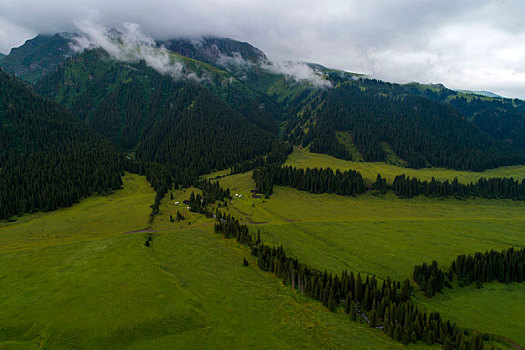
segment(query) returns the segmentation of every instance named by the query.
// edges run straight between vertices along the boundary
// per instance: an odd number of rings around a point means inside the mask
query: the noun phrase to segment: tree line
[[[521,282],[525,281],[525,248],[517,249],[511,247],[500,252],[493,250],[483,253],[479,252],[472,255],[459,255],[452,263],[450,269],[462,284],[467,285],[478,281],[479,283],[497,281],[501,283]]]
[[[414,266],[413,279],[424,292],[427,297],[431,297],[441,290],[446,286],[451,288],[450,282],[457,278],[459,286],[466,286],[476,282],[477,287],[481,288],[483,283],[496,281],[507,284],[513,282],[521,283],[525,281],[525,248],[518,249],[511,247],[500,252],[493,250],[483,252],[477,252],[472,255],[459,255],[452,263],[448,271],[443,271],[434,260],[430,266],[425,263]]]
[[[458,198],[475,197],[521,200],[525,200],[525,178],[521,182],[512,178],[480,178],[478,181],[465,184],[460,183],[457,178],[450,182],[448,180],[440,181],[433,178],[429,181],[423,181],[413,177],[408,177],[403,174],[396,176],[393,182],[392,187],[393,192],[398,196],[402,198],[410,198],[421,195],[432,197],[454,197]]]
[[[253,176],[258,190],[269,196],[273,191],[273,185],[279,185],[286,186],[313,193],[333,193],[341,195],[351,195],[365,192],[366,188],[365,182],[359,172],[352,170],[342,172],[339,170],[334,171],[329,168],[309,168],[305,169],[288,166],[272,165],[274,166],[267,166],[254,170]]]
[[[225,190],[221,187],[218,181],[214,182],[207,180],[199,180],[194,186],[202,190],[202,194],[198,193],[196,196],[193,190],[187,203],[190,211],[206,215],[207,218],[212,217],[213,214],[209,208],[209,204],[212,204],[218,201],[224,202],[232,198],[230,192],[229,187]]]
[[[268,165],[264,165],[254,170],[252,176],[255,181],[257,189],[268,196],[272,193],[274,185],[286,186],[313,193],[332,193],[340,195],[351,195],[363,193],[370,189],[384,194],[391,189],[399,198],[411,198],[422,195],[432,197],[464,199],[470,197],[479,197],[493,199],[502,199],[525,200],[525,179],[520,181],[512,178],[481,178],[475,182],[467,184],[460,183],[458,179],[441,181],[434,178],[428,181],[410,177],[404,174],[396,176],[391,186],[387,184],[386,179],[379,174],[372,186],[367,186],[360,172],[353,170],[344,171],[319,168],[297,168],[290,166],[281,166],[277,163]]]

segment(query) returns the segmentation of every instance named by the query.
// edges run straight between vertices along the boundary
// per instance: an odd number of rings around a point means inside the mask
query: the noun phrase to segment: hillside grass
[[[435,260],[446,268],[457,255],[493,249],[502,249],[510,246],[525,247],[525,202],[507,200],[471,199],[466,200],[417,198],[409,199],[399,199],[391,193],[376,196],[370,193],[355,197],[326,194],[313,194],[275,185],[271,199],[251,198],[250,192],[255,186],[250,172],[218,179],[222,186],[231,188],[233,193],[247,194],[241,198],[234,198],[228,212],[251,226],[252,231],[260,230],[264,242],[276,245],[283,244],[288,253],[305,263],[318,269],[339,273],[344,269],[377,276],[382,279],[388,276],[400,280],[411,277],[414,265]],[[514,284],[508,287],[509,293],[490,292],[492,287],[480,290],[468,288],[456,288],[451,295],[446,289],[444,297],[431,300],[423,298],[417,302],[431,310],[440,311],[463,326],[477,328],[513,339],[521,345],[525,345],[525,327],[519,321],[525,317],[525,309],[519,306],[523,298],[508,299],[509,295],[525,295],[525,284]],[[470,304],[487,305],[477,308],[469,308]],[[489,317],[475,311],[485,311]]]
[[[154,194],[144,177],[126,173],[123,189],[109,196],[89,198],[72,207],[54,212],[25,215],[16,222],[2,225],[0,229],[0,296],[2,308],[0,315],[0,349],[201,349],[206,348],[221,349],[283,349],[310,348],[401,349],[406,347],[392,341],[381,332],[369,329],[366,325],[352,322],[343,313],[330,313],[319,303],[304,297],[283,284],[272,275],[258,269],[247,248],[213,233],[213,220],[185,212],[188,218],[180,223],[170,223],[169,216],[173,210],[185,210],[174,201],[186,199],[194,188],[174,192],[174,199],[168,194],[152,227],[146,227]],[[145,247],[145,241],[150,234],[154,238],[150,247]],[[251,262],[249,267],[241,266],[244,256]],[[420,343],[409,348],[422,348],[427,346]]]
[[[0,222],[0,252],[34,248],[96,238],[107,235],[119,234],[145,228],[151,211],[149,207],[154,202],[154,192],[149,183],[145,181],[143,177],[134,174],[126,173],[123,177],[123,188],[108,196],[94,196],[83,200],[72,207],[59,209],[48,213],[41,212],[32,214],[25,214],[13,222]]]
[[[509,166],[486,170],[482,172],[463,171],[441,168],[428,168],[418,169],[406,168],[382,162],[363,162],[342,160],[328,155],[316,153],[310,153],[308,148],[295,148],[293,153],[289,155],[288,159],[285,164],[301,168],[311,167],[309,168],[318,167],[345,170],[351,169],[359,171],[367,181],[372,182],[376,180],[377,174],[381,174],[390,184],[394,180],[395,176],[403,174],[423,180],[429,180],[433,177],[439,180],[453,180],[456,176],[461,183],[469,183],[477,180],[482,177],[513,177],[520,180],[525,178],[525,165]]]
[[[361,161],[364,159],[363,158],[357,147],[353,141],[352,137],[350,132],[346,131],[338,131],[334,134],[338,142],[345,146],[345,148],[350,152],[353,161]]]

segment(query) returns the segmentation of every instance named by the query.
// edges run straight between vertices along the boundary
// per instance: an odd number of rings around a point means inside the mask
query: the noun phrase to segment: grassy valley
[[[145,230],[154,193],[143,176],[128,174],[123,179],[123,189],[108,196],[89,198],[72,207],[49,213],[27,214],[15,222],[1,224],[0,230],[0,269],[3,311],[0,317],[0,348],[10,349],[103,348],[248,348],[326,348],[387,349],[404,348],[381,333],[371,330],[365,325],[350,322],[346,315],[330,313],[320,304],[301,296],[257,268],[247,249],[232,241],[223,239],[213,233],[212,221],[197,214],[188,214],[183,226],[167,225],[169,214],[176,208],[185,209],[165,200],[154,227]],[[186,197],[190,194],[186,191],[175,192],[175,199]],[[145,247],[144,243],[148,234],[153,236],[151,247]],[[249,259],[250,267],[242,267],[243,256]]]
[[[151,348],[168,347],[203,348],[312,348],[387,349],[404,347],[380,332],[360,323],[351,322],[342,311],[331,313],[320,304],[285,286],[271,274],[260,271],[247,248],[213,233],[213,219],[188,211],[184,202],[196,188],[168,192],[152,227],[148,226],[149,205],[153,202],[154,192],[142,176],[127,173],[123,178],[123,189],[108,196],[88,198],[73,206],[50,213],[26,214],[16,221],[2,224],[0,228],[1,258],[0,279],[4,309],[0,321],[2,348]],[[337,272],[347,269],[384,278],[388,276],[398,279],[409,277],[415,264],[434,259],[445,264],[461,253],[523,245],[525,203],[506,200],[471,199],[463,201],[420,198],[404,200],[390,194],[350,197],[327,194],[312,194],[278,186],[270,199],[250,198],[254,183],[249,172],[220,178],[221,185],[230,188],[234,197],[227,211],[249,224],[253,232],[260,230],[264,242],[285,245],[289,254],[316,268]],[[523,284],[501,285],[494,282],[481,289],[456,287],[430,299],[417,292],[414,298],[420,307],[441,312],[443,316],[462,325],[507,338],[519,344],[524,344],[520,327],[515,327],[525,316],[521,311]],[[186,220],[170,222],[179,210]],[[428,347],[423,341],[409,347]],[[250,266],[242,267],[242,258],[247,258]],[[497,346],[506,348],[506,343],[497,342]],[[208,176],[226,175],[222,171]]]

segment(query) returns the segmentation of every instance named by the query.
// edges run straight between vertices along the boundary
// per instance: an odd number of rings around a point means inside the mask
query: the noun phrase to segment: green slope
[[[69,41],[63,34],[56,34],[51,36],[45,35],[39,35],[32,39],[28,40],[21,46],[17,48],[13,48],[8,55],[1,60],[0,65],[4,70],[13,74],[28,82],[33,83],[38,81],[73,54],[73,50],[69,47]]]

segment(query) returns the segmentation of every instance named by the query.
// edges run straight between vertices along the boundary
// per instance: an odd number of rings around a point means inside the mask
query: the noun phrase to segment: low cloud
[[[220,53],[218,58],[217,61],[218,64],[224,67],[229,67],[248,68],[253,66],[254,62],[244,59],[240,53],[238,52],[232,52],[232,54],[231,55],[227,55],[222,53]]]
[[[330,87],[332,83],[328,80],[324,79],[323,75],[312,68],[308,65],[304,63],[300,62],[284,61],[273,61],[264,63],[261,67],[271,72],[278,74],[283,74],[289,79],[296,81],[304,81],[308,82],[317,87]]]
[[[198,76],[195,72],[189,71],[182,61],[172,54],[163,46],[158,46],[154,39],[144,34],[141,30],[139,25],[135,23],[124,23],[120,29],[112,29],[90,21],[84,21],[77,24],[77,28],[78,34],[73,36],[71,47],[75,52],[81,52],[87,49],[100,48],[104,50],[113,58],[119,61],[133,63],[144,61],[146,65],[152,68],[162,74],[168,75],[176,79],[187,79],[200,81],[209,77]]]

